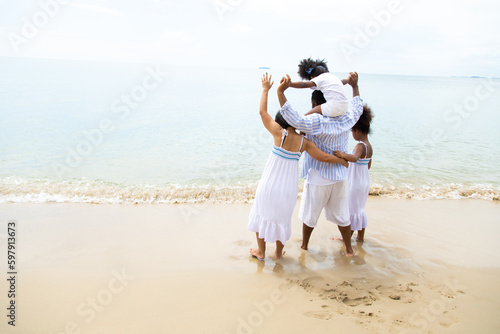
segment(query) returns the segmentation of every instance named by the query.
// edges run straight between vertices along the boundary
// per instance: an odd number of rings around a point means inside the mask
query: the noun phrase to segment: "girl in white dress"
[[[363,108],[363,113],[357,123],[353,126],[352,131],[353,138],[358,142],[351,155],[339,151],[335,151],[336,155],[349,161],[348,176],[349,189],[348,198],[350,215],[351,229],[351,235],[358,230],[356,240],[359,242],[364,242],[365,229],[367,226],[367,219],[365,211],[365,207],[370,187],[370,179],[368,170],[370,169],[373,155],[373,149],[368,139],[368,135],[370,132],[370,125],[373,117],[371,109],[366,104]]]
[[[286,122],[279,111],[274,120],[267,112],[268,93],[273,84],[271,77],[266,73],[262,78],[262,85],[263,89],[260,102],[260,115],[263,123],[267,130],[273,135],[274,143],[272,150],[257,188],[254,204],[251,210],[249,218],[248,229],[256,233],[258,248],[250,248],[250,254],[261,261],[265,259],[266,242],[276,242],[276,259],[280,259],[284,253],[283,249],[285,242],[291,237],[291,220],[298,194],[298,162],[302,152],[307,151],[315,160],[332,163],[342,163],[347,168],[348,164],[346,160],[323,152],[311,141],[296,133],[295,129]]]

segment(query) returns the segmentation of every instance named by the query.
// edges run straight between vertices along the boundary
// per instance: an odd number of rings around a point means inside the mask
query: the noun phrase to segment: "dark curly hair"
[[[291,127],[283,117],[280,112],[281,111],[278,111],[275,117],[275,121],[284,129]]]
[[[300,77],[304,80],[310,80],[313,78],[318,76],[323,73],[328,72],[328,68],[325,60],[318,59],[314,60],[312,58],[308,58],[300,61],[298,68],[299,68],[298,73]]]
[[[316,105],[320,105],[327,102],[326,101],[326,100],[323,93],[319,90],[314,90],[311,97],[311,102],[315,104]]]
[[[370,125],[374,116],[373,115],[371,108],[364,104],[363,108],[363,112],[358,121],[353,127],[352,130],[357,130],[364,134],[368,134],[371,132],[370,127]]]

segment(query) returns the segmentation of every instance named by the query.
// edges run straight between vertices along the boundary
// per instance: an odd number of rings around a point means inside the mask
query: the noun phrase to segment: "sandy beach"
[[[109,205],[71,204],[0,204],[2,277],[0,298],[5,314],[0,325],[0,333],[272,333],[401,333],[499,333],[500,319],[497,314],[500,309],[500,246],[498,242],[500,202],[479,200],[401,200],[370,197],[367,206],[369,221],[365,243],[355,245],[356,257],[348,258],[342,255],[342,243],[331,238],[340,236],[337,228],[322,217],[312,236],[308,253],[300,249],[301,223],[297,218],[298,204],[294,213],[292,239],[285,245],[286,255],[280,262],[273,259],[274,245],[269,245],[265,262],[250,258],[248,249],[255,246],[255,235],[245,229],[251,204]],[[15,327],[7,324],[8,287],[7,248],[7,222],[16,220],[17,274]]]
[[[342,1],[203,1],[23,0],[0,2],[0,31],[3,35],[0,54],[0,334],[477,334],[500,334],[500,111],[500,46],[499,1]],[[332,219],[350,211],[353,225],[365,219],[355,208],[363,206],[366,194],[367,229],[364,242],[353,241],[347,249],[337,226],[321,215],[310,239],[302,240],[303,225],[298,216],[301,203],[311,202],[311,220],[316,218],[314,203],[328,198]],[[289,238],[289,226],[272,226],[281,216],[287,224],[294,203],[291,236],[284,246],[285,256],[275,259],[276,244],[267,244],[265,259],[252,257],[249,249],[258,247],[255,233],[247,229],[251,211],[263,237]],[[350,228],[341,229],[346,238]]]

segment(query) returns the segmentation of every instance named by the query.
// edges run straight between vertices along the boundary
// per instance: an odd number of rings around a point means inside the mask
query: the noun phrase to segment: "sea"
[[[0,64],[0,203],[110,203],[114,204],[143,203],[251,203],[260,177],[270,153],[273,140],[262,124],[258,111],[261,92],[261,75],[267,71],[275,81],[269,97],[269,112],[274,116],[279,107],[275,91],[281,77],[288,73],[297,81],[296,68],[280,69],[262,67],[230,68],[175,64],[153,64],[12,58],[2,57]],[[371,195],[414,200],[443,199],[500,200],[500,79],[484,77],[434,77],[359,73],[360,95],[374,113],[370,138],[374,151],[371,170]],[[300,112],[309,112],[311,89],[290,89],[286,93],[288,100]],[[350,150],[356,143],[350,137]],[[353,96],[350,87],[346,87],[347,94]],[[345,78],[348,73],[333,73]]]

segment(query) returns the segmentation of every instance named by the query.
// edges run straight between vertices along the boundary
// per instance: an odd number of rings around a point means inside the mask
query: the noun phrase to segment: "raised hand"
[[[349,75],[348,80],[348,84],[352,86],[353,87],[357,86],[358,82],[358,76],[357,72],[350,72]]]
[[[268,75],[268,73],[266,73],[262,78],[262,86],[263,90],[265,90],[269,91],[269,90],[272,86],[274,82],[272,80],[272,75]]]
[[[291,79],[289,75],[287,73],[281,80],[278,89],[279,92],[284,92],[286,89],[290,87],[291,83]]]

